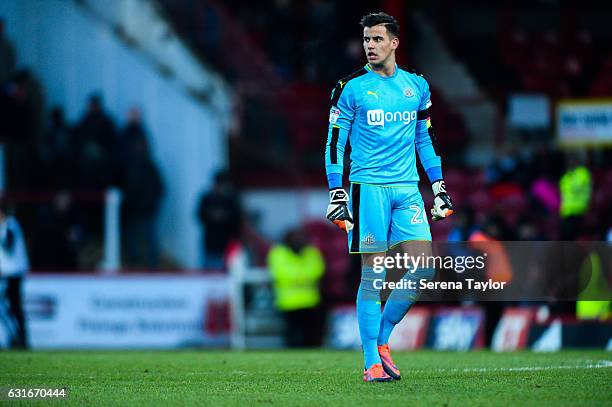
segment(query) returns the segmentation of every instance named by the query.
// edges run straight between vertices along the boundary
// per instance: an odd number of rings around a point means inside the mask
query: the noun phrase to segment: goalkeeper
[[[349,253],[361,253],[362,265],[361,280],[357,297],[357,315],[364,356],[364,381],[386,381],[401,378],[400,372],[393,362],[388,345],[391,332],[418,298],[418,292],[400,294],[393,290],[382,313],[380,293],[372,282],[385,276],[373,272],[374,258],[385,255],[390,248],[397,247],[409,254],[431,253],[431,235],[423,201],[418,188],[419,179],[416,163],[417,152],[431,184],[435,198],[431,214],[433,220],[441,220],[453,214],[453,207],[442,178],[441,161],[436,149],[436,143],[430,118],[430,93],[427,81],[420,75],[398,66],[395,60],[395,51],[399,44],[399,23],[391,16],[384,13],[373,13],[362,17],[363,45],[368,63],[361,69],[339,81],[333,90],[325,155],[326,170],[330,196],[327,218],[348,233]],[[343,162],[345,145],[349,137],[352,148],[350,174],[350,199],[342,186]],[[419,270],[429,278],[433,276],[431,270]]]

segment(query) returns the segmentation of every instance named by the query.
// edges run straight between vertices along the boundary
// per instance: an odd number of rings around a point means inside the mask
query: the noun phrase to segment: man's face
[[[364,49],[368,61],[371,65],[382,66],[388,60],[389,56],[393,54],[399,43],[398,37],[391,36],[383,23],[372,27],[364,27],[363,42]]]

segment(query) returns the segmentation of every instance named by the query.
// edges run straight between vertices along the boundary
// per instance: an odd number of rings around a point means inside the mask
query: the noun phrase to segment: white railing
[[[104,246],[103,250],[104,256],[102,262],[102,268],[106,274],[115,274],[121,269],[121,234],[120,213],[122,196],[120,190],[114,188],[106,190],[105,197],[104,220]]]
[[[231,318],[232,324],[230,339],[230,344],[233,349],[243,350],[249,348],[278,348],[283,346],[283,340],[280,334],[282,331],[281,322],[272,303],[269,303],[269,307],[253,312],[245,300],[245,294],[248,287],[267,286],[272,286],[272,280],[268,268],[261,268],[237,266],[238,267],[230,267],[231,284],[230,289]],[[257,332],[256,325],[266,325],[269,329],[272,324],[276,331],[268,329],[263,332]]]

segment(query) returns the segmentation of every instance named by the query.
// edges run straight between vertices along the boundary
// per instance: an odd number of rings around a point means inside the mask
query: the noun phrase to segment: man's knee
[[[362,266],[361,271],[360,292],[358,296],[358,300],[375,301],[380,301],[380,291],[385,280],[384,268],[381,270],[375,266],[379,262],[378,258],[384,258],[385,253],[370,253],[366,254],[362,254]]]
[[[362,268],[369,267],[379,266],[380,264],[384,263],[384,259],[386,254],[386,252],[381,252],[377,253],[365,253],[361,255],[362,261]]]

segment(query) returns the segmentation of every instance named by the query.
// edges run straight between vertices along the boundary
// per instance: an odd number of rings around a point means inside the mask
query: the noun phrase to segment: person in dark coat
[[[120,136],[119,154],[121,161],[119,172],[119,184],[123,193],[122,208],[122,221],[126,266],[131,267],[155,269],[159,267],[160,256],[156,228],[156,219],[164,192],[164,187],[160,173],[151,155],[145,131],[140,119],[140,115],[133,108],[128,124]]]
[[[204,268],[217,269],[224,267],[223,258],[228,245],[231,240],[239,237],[242,223],[242,210],[239,198],[232,184],[228,173],[220,170],[215,177],[213,188],[201,198],[197,212],[197,216],[203,228]]]

